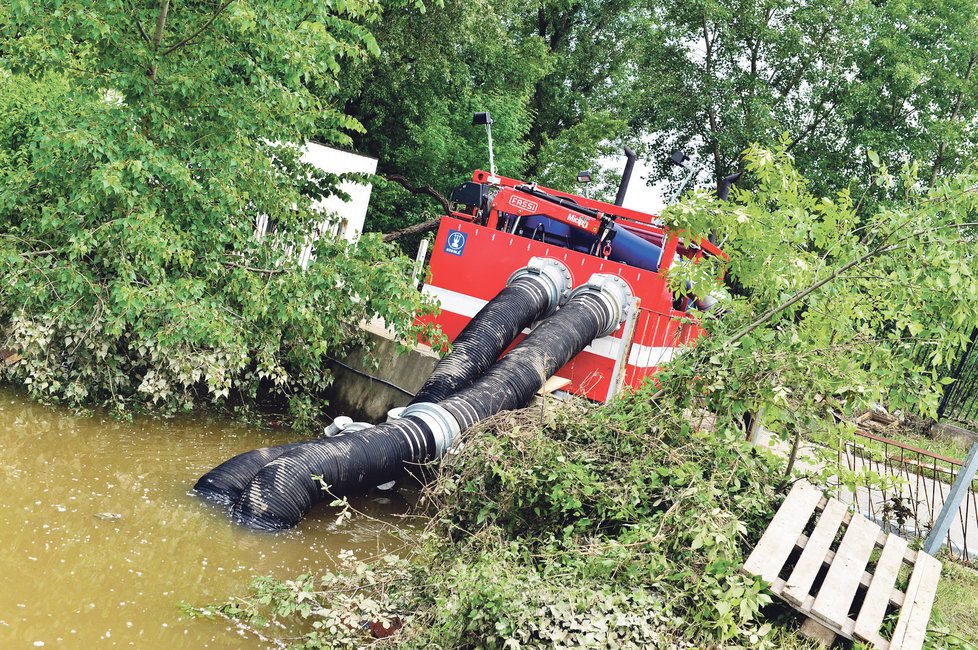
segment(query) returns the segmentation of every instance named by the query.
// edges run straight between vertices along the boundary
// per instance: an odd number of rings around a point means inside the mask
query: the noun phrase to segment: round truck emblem
[[[444,251],[447,253],[458,256],[462,256],[467,239],[467,235],[461,231],[453,230],[447,235]]]

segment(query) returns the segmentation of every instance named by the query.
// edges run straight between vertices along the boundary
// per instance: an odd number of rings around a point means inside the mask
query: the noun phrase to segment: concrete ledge
[[[387,411],[394,407],[406,405],[433,371],[440,358],[429,346],[417,345],[407,352],[399,353],[397,343],[391,333],[380,323],[371,323],[363,326],[373,346],[371,355],[378,363],[376,370],[368,364],[368,354],[362,350],[358,350],[337,362],[327,362],[334,375],[334,382],[326,392],[326,396],[330,403],[328,411],[335,416],[346,415],[355,419],[375,423],[382,422],[386,419]]]
[[[978,442],[978,433],[959,425],[943,422],[939,422],[934,424],[931,430],[934,437],[937,439],[947,440],[960,445],[964,449],[969,449],[973,443]]]

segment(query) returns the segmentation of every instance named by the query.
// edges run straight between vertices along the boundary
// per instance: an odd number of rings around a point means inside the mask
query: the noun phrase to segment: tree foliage
[[[705,180],[710,184],[739,169],[740,154],[751,142],[774,147],[785,132],[798,167],[822,191],[866,184],[865,152],[871,149],[894,167],[917,159],[926,167],[921,179],[933,184],[939,176],[960,171],[975,155],[974,127],[978,116],[978,78],[975,74],[978,8],[968,0],[879,2],[831,0],[806,0],[801,2],[722,0],[718,2],[665,2],[649,8],[646,47],[642,49],[635,80],[635,126],[648,135],[652,161],[663,178],[668,170],[661,152],[675,146],[694,151]]]
[[[380,56],[364,61],[344,92],[352,95],[346,106],[367,128],[355,137],[360,148],[379,157],[384,170],[396,170],[410,180],[440,187],[479,166],[488,167],[485,129],[471,124],[473,111],[492,111],[496,162],[500,170],[522,171],[527,146],[524,140],[529,119],[528,100],[533,85],[549,65],[538,39],[521,40],[507,33],[506,20],[515,3],[492,4],[450,0],[426,10],[391,12],[372,29],[381,48]]]
[[[566,189],[573,186],[578,170],[597,168],[601,157],[620,151],[621,144],[630,139],[629,118],[630,98],[634,89],[636,59],[642,47],[642,4],[633,0],[543,0],[528,5],[519,18],[523,34],[538,37],[545,43],[554,62],[553,69],[536,83],[533,98],[533,121],[530,133],[530,175],[551,186]]]
[[[356,144],[381,160],[382,169],[447,192],[476,166],[486,167],[484,132],[468,123],[471,111],[490,109],[496,117],[495,136],[500,172],[571,190],[577,170],[602,168],[602,161],[625,144],[643,144],[655,183],[670,178],[667,152],[680,147],[693,154],[700,184],[710,184],[741,168],[740,154],[751,142],[774,148],[786,132],[796,165],[820,193],[866,185],[866,152],[873,149],[891,167],[920,160],[922,181],[932,184],[963,169],[974,156],[978,98],[974,37],[978,9],[968,0],[870,2],[866,0],[749,0],[640,3],[633,0],[583,0],[568,2],[510,0],[500,5],[447,2],[422,11],[390,12],[374,28],[383,54],[347,80],[348,108],[367,128]],[[388,230],[434,215],[438,208],[384,188],[370,218],[375,228]],[[617,184],[603,177],[600,191]]]
[[[473,111],[490,111],[494,119],[493,132],[496,165],[500,173],[515,176],[526,171],[527,137],[531,120],[530,99],[535,83],[552,65],[539,39],[523,39],[509,30],[509,22],[519,3],[514,0],[500,3],[448,1],[431,6],[389,13],[373,29],[382,52],[378,57],[362,62],[346,81],[347,110],[365,126],[365,131],[355,136],[357,149],[379,158],[379,171],[400,174],[416,185],[429,185],[444,193],[469,178],[475,168],[489,169],[485,127],[472,125]],[[399,187],[381,183],[372,201],[367,227],[386,232],[436,214],[430,200],[410,197]]]
[[[664,213],[668,222],[691,233],[717,232],[730,256],[727,281],[738,286],[737,295],[729,296],[724,309],[709,317],[710,336],[697,342],[697,353],[683,363],[673,364],[663,378],[663,385],[705,400],[706,408],[734,419],[747,410],[764,410],[766,425],[779,432],[839,430],[834,426],[858,409],[883,401],[894,407],[934,416],[948,367],[958,358],[978,317],[978,259],[974,253],[978,232],[978,176],[973,167],[930,188],[918,176],[918,166],[909,165],[892,175],[871,150],[872,181],[885,197],[867,218],[858,208],[869,188],[855,197],[848,190],[820,197],[794,167],[785,145],[777,152],[751,147],[744,162],[756,185],[752,191],[736,191],[731,203],[717,201],[710,192],[700,190]],[[717,285],[718,269],[714,263],[678,267],[672,282],[692,281],[700,292],[726,291]]]
[[[204,3],[54,0],[44,3],[15,1],[0,7],[0,299],[0,327],[5,340],[22,351],[24,361],[6,372],[39,396],[73,403],[152,404],[169,408],[189,407],[201,399],[224,400],[233,394],[252,398],[265,391],[291,398],[295,416],[308,412],[309,396],[330,381],[324,356],[361,341],[360,320],[381,316],[404,332],[420,299],[406,286],[404,265],[376,240],[367,237],[356,247],[319,240],[316,263],[302,273],[288,249],[299,245],[316,217],[309,208],[314,200],[331,193],[336,179],[300,162],[300,147],[311,137],[345,145],[362,126],[342,112],[337,92],[344,68],[378,48],[364,24],[377,16],[375,3],[353,1],[337,6],[305,1]],[[276,228],[272,238],[257,242],[253,232],[258,216],[267,216]]]

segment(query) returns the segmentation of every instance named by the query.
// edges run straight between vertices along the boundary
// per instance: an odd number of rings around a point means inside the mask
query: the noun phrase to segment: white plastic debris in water
[[[344,416],[339,416],[334,419],[332,423],[325,428],[324,433],[325,436],[330,437],[337,435],[343,431],[348,426],[353,423],[352,417]]]

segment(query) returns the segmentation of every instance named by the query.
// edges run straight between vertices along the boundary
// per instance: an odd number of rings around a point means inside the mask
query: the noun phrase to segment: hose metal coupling
[[[507,287],[520,278],[529,276],[537,279],[547,291],[549,296],[549,303],[546,311],[541,318],[550,316],[570,298],[572,284],[572,277],[566,266],[561,262],[552,258],[532,257],[526,266],[514,272],[507,281]]]
[[[433,433],[436,449],[436,458],[440,458],[452,445],[461,430],[459,423],[448,411],[439,405],[431,402],[420,402],[406,407],[401,413],[401,417],[413,416],[425,422]]]
[[[598,332],[596,338],[607,336],[616,331],[626,319],[633,295],[629,285],[621,277],[610,274],[593,274],[586,283],[574,289],[571,294],[571,298],[582,293],[590,293],[601,298],[608,308],[609,320],[603,329]]]

